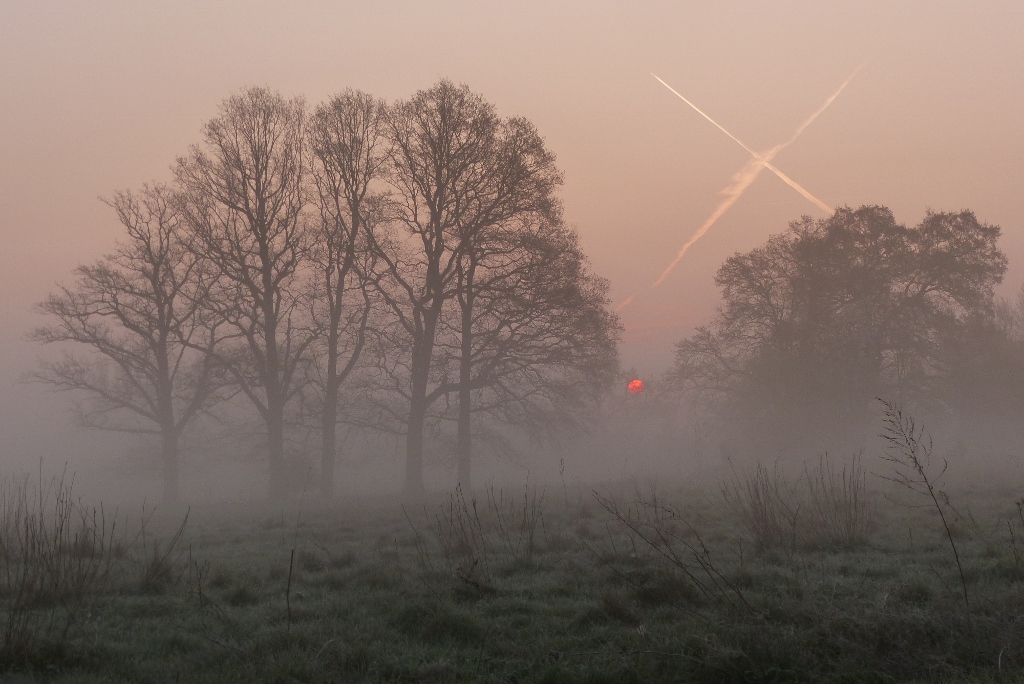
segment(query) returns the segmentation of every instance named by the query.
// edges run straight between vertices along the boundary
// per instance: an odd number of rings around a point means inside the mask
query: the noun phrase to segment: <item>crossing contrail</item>
[[[794,142],[810,124],[824,112],[852,80],[865,64],[861,64],[830,97],[799,126],[787,141],[762,153],[755,152],[699,108],[653,73],[652,76],[748,152],[752,157],[733,177],[730,183],[720,191],[724,198],[704,223],[679,250],[675,258],[650,287],[654,288],[663,283],[685,255],[689,248],[704,236],[714,224],[742,195],[753,182],[763,169],[767,168],[807,199],[831,215],[834,210],[790,178],[771,163],[774,158],[780,151]],[[615,308],[617,312],[629,305],[639,293],[634,293]]]
[[[722,131],[767,168],[788,184],[825,211],[832,213],[832,209],[770,163],[773,156],[796,140],[806,127],[823,112],[846,86],[853,77],[848,78],[832,96],[799,127],[790,140],[775,148],[772,153],[759,153],[753,150],[670,86],[656,75],[651,75],[710,122]]]
[[[856,68],[851,74],[829,98],[799,126],[789,140],[782,144],[776,151],[777,152],[793,143],[814,120],[827,109],[866,64],[866,61]],[[781,179],[799,192],[807,199],[811,201],[830,214],[834,213],[834,210],[818,200],[774,166],[768,160],[763,163]]]
[[[674,259],[651,286],[652,289],[660,285],[669,275],[683,258],[690,247],[703,237],[719,218],[735,203],[761,172],[766,167],[762,159],[750,159],[743,168],[734,175],[731,184],[719,192],[725,196],[705,222],[680,249]],[[627,304],[623,302],[622,309]]]

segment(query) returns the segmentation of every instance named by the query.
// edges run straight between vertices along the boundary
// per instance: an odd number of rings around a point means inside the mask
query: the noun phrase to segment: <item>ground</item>
[[[876,682],[913,681],[985,682],[1024,681],[1024,526],[1013,491],[951,495],[948,531],[933,504],[883,482],[868,482],[851,510],[832,505],[832,522],[849,523],[848,534],[826,534],[827,519],[802,514],[817,501],[794,485],[781,491],[792,505],[770,535],[768,501],[753,477],[701,490],[620,483],[571,488],[562,484],[438,495],[417,504],[321,502],[310,494],[278,505],[193,505],[178,539],[173,539],[187,511],[165,507],[148,520],[145,541],[129,521],[103,550],[61,555],[109,562],[82,592],[43,592],[30,604],[15,600],[9,550],[0,615],[4,622],[3,680],[13,682]]]

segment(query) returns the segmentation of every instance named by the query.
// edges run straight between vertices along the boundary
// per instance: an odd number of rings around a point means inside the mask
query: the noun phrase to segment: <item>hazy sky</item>
[[[39,354],[23,337],[39,320],[29,309],[78,264],[110,251],[120,227],[97,197],[170,177],[169,166],[194,141],[223,98],[240,88],[261,84],[315,103],[350,85],[388,99],[404,98],[444,77],[466,84],[495,104],[502,115],[524,115],[537,125],[567,175],[563,193],[567,218],[577,225],[596,272],[610,279],[615,303],[640,291],[621,316],[626,325],[623,364],[651,377],[669,368],[674,343],[711,315],[719,300],[712,276],[725,257],[758,245],[801,215],[823,216],[823,211],[765,171],[656,290],[646,290],[720,201],[719,192],[750,156],[650,76],[656,73],[756,151],[781,143],[863,62],[867,65],[825,112],[773,163],[829,205],[885,204],[905,223],[916,224],[927,210],[973,209],[982,220],[1001,225],[1011,268],[1003,293],[1011,294],[1024,278],[1024,2],[667,2],[663,3],[521,2],[51,2],[0,0],[0,231],[6,242],[0,253],[0,428],[9,454],[48,448],[68,414],[57,412],[44,427],[35,416],[60,402],[14,382]]]

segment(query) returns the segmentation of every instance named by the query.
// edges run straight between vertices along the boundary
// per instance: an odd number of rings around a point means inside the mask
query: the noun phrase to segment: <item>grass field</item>
[[[20,488],[8,487],[3,510],[2,664],[4,682],[647,682],[761,682],[1018,681],[1024,674],[1024,521],[1012,493],[963,496],[946,503],[948,531],[927,501],[890,483],[869,482],[856,462],[838,468],[824,464],[792,481],[765,467],[704,492],[623,484],[589,489],[554,485],[439,495],[416,505],[322,503],[309,496],[273,506],[198,506],[186,511],[158,510],[146,523],[105,512],[99,518],[53,486],[42,508]],[[889,486],[889,499],[874,484]]]

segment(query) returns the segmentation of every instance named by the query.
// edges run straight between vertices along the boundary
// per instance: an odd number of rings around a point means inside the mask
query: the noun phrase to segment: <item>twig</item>
[[[919,494],[927,495],[938,513],[950,545],[959,574],[965,605],[969,606],[968,591],[964,572],[958,550],[952,534],[951,524],[946,518],[945,507],[955,513],[947,494],[936,487],[949,465],[944,458],[942,468],[937,476],[930,478],[927,471],[931,461],[932,449],[931,439],[924,440],[924,429],[917,430],[913,418],[904,414],[896,404],[878,398],[885,407],[884,431],[881,435],[888,443],[883,459],[893,464],[895,475],[882,477]]]
[[[293,546],[291,550],[290,557],[289,570],[287,582],[286,593],[287,627],[287,630],[290,634],[290,629],[292,621],[292,615],[290,601],[290,593],[294,562],[295,550]]]

